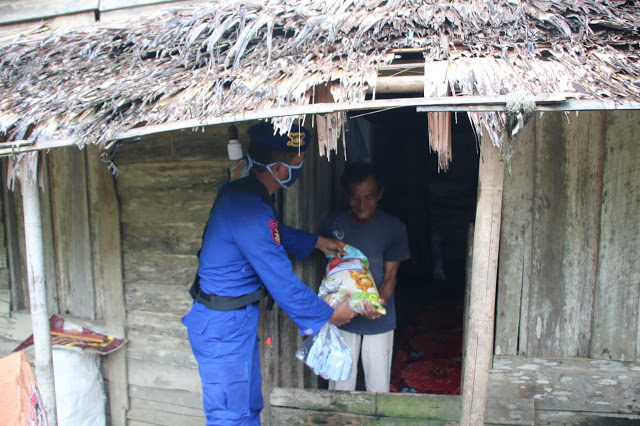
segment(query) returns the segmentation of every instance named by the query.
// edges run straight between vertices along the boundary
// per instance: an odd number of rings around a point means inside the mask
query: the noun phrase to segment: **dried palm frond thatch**
[[[275,0],[251,3],[230,0],[174,9],[123,24],[100,24],[85,28],[52,31],[43,26],[31,32],[0,34],[0,131],[8,140],[73,138],[81,144],[105,142],[118,133],[136,126],[202,118],[314,102],[313,88],[328,83],[334,102],[364,101],[367,90],[375,89],[379,67],[392,61],[394,49],[412,49],[424,52],[427,80],[431,64],[447,60],[447,79],[453,95],[506,94],[522,89],[534,94],[569,92],[583,99],[628,99],[640,102],[639,7],[632,1],[563,0],[551,2],[542,0],[489,2],[386,0],[359,0],[342,2]],[[471,114],[476,130],[486,126],[498,144],[505,117],[477,112]],[[280,128],[289,128],[291,118],[278,121]]]

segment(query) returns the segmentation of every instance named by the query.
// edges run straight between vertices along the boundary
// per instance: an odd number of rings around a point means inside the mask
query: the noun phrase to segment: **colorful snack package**
[[[386,309],[378,302],[379,294],[372,276],[369,270],[369,261],[361,251],[347,244],[345,247],[346,255],[340,256],[328,255],[329,261],[326,269],[326,273],[319,290],[319,295],[333,307],[337,306],[345,297],[348,292],[350,296],[350,308],[356,312],[364,314],[364,300],[370,303],[382,314],[386,314]]]

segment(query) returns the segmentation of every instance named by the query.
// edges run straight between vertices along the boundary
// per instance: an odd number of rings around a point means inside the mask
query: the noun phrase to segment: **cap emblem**
[[[304,138],[305,140],[305,134],[302,132],[291,132],[287,135],[289,136],[289,141],[287,142],[287,146],[296,147],[300,147],[304,145],[305,143]]]

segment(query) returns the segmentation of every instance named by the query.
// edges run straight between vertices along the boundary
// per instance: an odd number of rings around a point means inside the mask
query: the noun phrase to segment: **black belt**
[[[213,294],[207,294],[202,292],[199,285],[199,277],[196,277],[196,279],[190,290],[190,294],[194,300],[213,310],[220,311],[229,311],[243,308],[248,305],[259,302],[259,301],[269,294],[264,285],[255,291],[251,293],[236,297],[220,296]]]

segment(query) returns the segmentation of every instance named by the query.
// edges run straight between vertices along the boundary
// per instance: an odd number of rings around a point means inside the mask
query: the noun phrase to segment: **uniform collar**
[[[274,202],[272,197],[269,193],[267,189],[258,179],[253,172],[250,171],[248,176],[242,178],[229,183],[229,189],[238,191],[245,192],[253,193],[258,195],[267,203],[273,207],[274,206]]]

